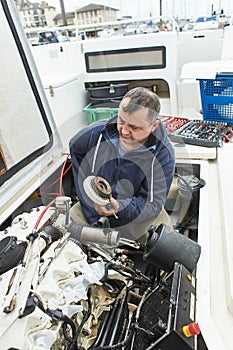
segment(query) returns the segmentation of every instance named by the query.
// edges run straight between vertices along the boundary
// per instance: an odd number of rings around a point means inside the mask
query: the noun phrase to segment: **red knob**
[[[193,336],[199,334],[200,334],[200,329],[197,323],[195,322],[193,322],[189,324],[184,326],[183,327],[182,329],[185,336],[188,337]]]

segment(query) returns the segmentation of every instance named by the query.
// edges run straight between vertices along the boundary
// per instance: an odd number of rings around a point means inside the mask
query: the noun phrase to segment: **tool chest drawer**
[[[210,121],[200,120],[193,120],[188,122],[175,131],[170,133],[169,137],[173,142],[190,144],[199,146],[208,147],[219,147],[223,146],[224,142],[230,142],[233,138],[233,134],[232,125],[228,123],[222,123]]]
[[[182,126],[190,120],[188,118],[180,117],[170,116],[166,116],[160,115],[160,120],[162,121],[168,132],[169,133],[170,133],[176,130]]]

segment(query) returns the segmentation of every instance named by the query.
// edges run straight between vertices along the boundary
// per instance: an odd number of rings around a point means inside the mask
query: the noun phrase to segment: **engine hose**
[[[67,341],[71,344],[72,344],[75,336],[76,328],[76,327],[74,323],[71,319],[66,316],[63,317],[63,321],[62,328],[64,337],[66,340]],[[68,326],[70,326],[72,332],[72,336],[71,338],[67,331]]]
[[[108,278],[108,273],[109,269],[111,269],[115,270],[121,274],[122,275],[129,278],[130,276],[124,274],[121,270],[122,268],[123,270],[123,266],[121,266],[121,267],[111,262],[108,262],[105,266],[105,271],[104,275],[101,279],[100,281],[103,282],[107,280]],[[127,272],[132,273],[133,271],[134,275],[136,273],[132,270]],[[125,266],[124,269],[125,271]]]
[[[134,335],[130,333],[125,340],[117,344],[116,344],[109,346],[102,346],[92,347],[88,350],[113,350],[120,349],[124,347],[130,343],[131,341],[132,335]]]
[[[138,328],[138,321],[142,307],[144,304],[147,298],[151,295],[152,291],[151,287],[150,287],[146,289],[146,290],[142,296],[142,297],[134,315],[133,320],[131,320],[131,326],[130,330],[131,334],[131,337],[130,342],[131,340],[130,346],[130,350],[132,350],[134,349],[134,345],[136,333],[136,329]],[[136,284],[129,287],[129,290],[136,288],[137,288],[137,286]]]
[[[98,348],[104,333],[105,333],[105,331],[106,327],[109,322],[110,314],[110,312],[105,312],[105,316],[103,320],[100,325],[98,332],[97,339],[96,337],[95,343],[97,347]],[[92,348],[95,349],[95,347]]]
[[[129,319],[128,309],[127,305],[128,291],[126,291],[121,299],[116,299],[114,303],[110,312],[107,312],[100,326],[97,337],[94,344],[92,346],[93,349],[97,348],[101,348],[105,346],[111,346],[115,343],[121,342],[125,336],[126,329]]]
[[[117,322],[115,321],[116,317],[117,319],[120,318],[116,316],[118,316],[119,303],[119,299],[116,299],[116,300],[113,305],[113,309],[111,310],[110,315],[109,321],[105,329],[104,335],[103,336],[101,340],[101,344],[100,345],[104,346],[104,343],[108,342],[109,344],[109,340],[108,338],[110,334],[112,339],[112,334],[115,333],[114,329],[117,325]],[[115,326],[114,327],[114,328],[111,327]],[[110,341],[111,343],[111,338]]]
[[[124,306],[124,310],[122,323],[121,328],[122,331],[120,333],[118,340],[120,342],[124,341],[125,336],[125,332],[123,332],[123,331],[127,329],[128,324],[129,320],[129,314],[127,306]]]
[[[78,348],[77,341],[79,336],[82,329],[84,325],[88,319],[91,313],[92,303],[91,305],[90,297],[88,297],[88,309],[87,311],[83,311],[83,315],[84,315],[82,320],[72,340],[72,342],[69,347],[69,350],[78,350],[79,346]],[[88,293],[89,295],[89,292]]]
[[[105,265],[105,271],[104,275],[101,279],[101,282],[107,281],[106,280],[108,276],[108,270],[111,269],[115,270],[116,271],[123,276],[129,279],[139,281],[143,280],[143,282],[146,282],[151,283],[150,279],[143,275],[141,272],[137,271],[137,272],[132,269],[128,267],[122,266],[122,265],[120,266],[116,264],[110,262]]]
[[[103,343],[102,335],[107,333],[106,330],[106,325],[109,325],[110,321],[110,316],[109,312],[108,312],[101,324],[97,337],[95,342],[89,350],[115,350],[120,349],[126,346],[127,345],[132,343],[132,340],[135,333],[136,325],[137,323],[131,325],[130,329],[129,330],[129,334],[124,341],[121,339],[125,336],[124,335],[122,331],[121,334],[119,338],[119,343],[111,345],[102,345]],[[142,286],[139,284],[133,284],[126,289],[126,293],[122,299],[124,299],[122,303],[121,304],[123,311],[126,310],[124,306],[128,296],[128,293],[132,290],[136,288],[140,288]],[[122,329],[126,329],[126,327],[128,320],[128,313],[126,316],[125,311],[123,317],[123,322],[121,328]],[[148,288],[146,293],[144,293],[144,295],[140,304],[142,305],[144,302],[146,298],[151,291],[151,290],[152,289]],[[114,322],[116,326],[119,325],[119,320],[116,321],[114,317]]]
[[[120,301],[115,317],[113,322],[114,326],[112,330],[111,336],[109,341],[109,345],[111,345],[115,343],[115,342],[120,340],[118,339],[125,329],[123,325],[125,324],[124,320],[128,320],[128,311],[126,315],[125,308],[127,308],[126,302],[128,294],[126,292]],[[119,328],[120,325],[120,329]],[[120,330],[120,334],[119,333]]]
[[[127,287],[127,292],[128,292],[136,288],[141,288],[141,284],[134,284],[132,285]]]

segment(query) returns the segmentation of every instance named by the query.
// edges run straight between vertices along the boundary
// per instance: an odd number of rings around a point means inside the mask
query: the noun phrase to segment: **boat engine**
[[[69,199],[64,197],[57,200],[54,207],[50,207],[43,216],[44,207],[35,208],[29,213],[24,213],[13,220],[12,225],[0,233],[0,341],[2,350],[14,349],[21,350],[38,349],[42,350],[69,349],[83,350],[112,349],[141,350],[178,348],[182,350],[194,349],[197,335],[200,331],[195,321],[195,267],[200,255],[200,246],[195,242],[163,225],[149,228],[149,238],[145,244],[121,238],[117,231],[108,227],[107,218],[101,218],[97,227],[88,227],[69,221]],[[40,225],[34,225],[41,217]],[[15,259],[5,259],[9,256]]]

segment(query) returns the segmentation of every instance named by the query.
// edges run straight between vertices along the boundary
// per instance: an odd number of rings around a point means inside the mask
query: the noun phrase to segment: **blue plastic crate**
[[[203,119],[212,121],[221,122],[233,123],[233,78],[218,78],[216,79],[199,79],[201,98],[202,105]]]

